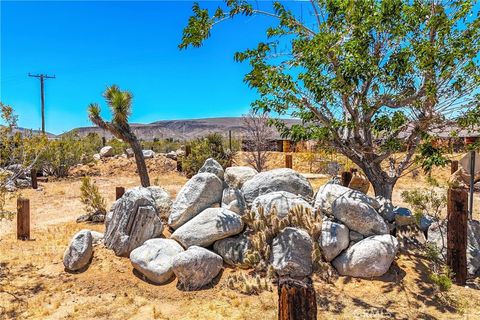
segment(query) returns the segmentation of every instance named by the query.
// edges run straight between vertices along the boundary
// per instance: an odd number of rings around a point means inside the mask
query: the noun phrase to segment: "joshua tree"
[[[96,125],[103,129],[110,131],[114,136],[128,143],[131,147],[134,153],[138,172],[143,187],[151,186],[146,165],[141,146],[135,135],[132,131],[128,122],[128,118],[131,112],[131,108],[132,94],[127,91],[121,91],[118,86],[112,85],[103,94],[111,110],[113,116],[111,121],[109,122],[103,120],[100,114],[101,110],[98,104],[94,103],[90,104],[88,108],[89,116],[90,120]]]
[[[244,138],[246,139],[248,144],[247,147],[246,161],[259,172],[263,171],[266,165],[268,152],[269,141],[272,137],[273,133],[273,129],[268,124],[269,117],[267,113],[256,114],[256,113],[252,111],[243,117],[243,121],[245,128],[245,134]]]

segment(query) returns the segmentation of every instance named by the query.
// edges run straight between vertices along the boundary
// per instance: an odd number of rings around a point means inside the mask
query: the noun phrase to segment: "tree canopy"
[[[480,69],[479,65],[480,27],[478,4],[474,1],[446,1],[354,0],[310,1],[311,15],[302,20],[303,15],[279,2],[274,2],[270,11],[261,9],[252,1],[228,0],[213,13],[194,3],[193,14],[184,30],[180,48],[199,47],[211,34],[211,29],[219,23],[239,16],[263,15],[276,18],[277,22],[266,30],[266,40],[255,47],[235,54],[236,61],[248,61],[252,69],[244,76],[247,84],[258,91],[260,98],[252,104],[255,109],[303,119],[303,124],[287,127],[280,120],[276,124],[284,135],[297,139],[318,139],[334,147],[349,158],[363,170],[374,187],[376,194],[390,196],[395,183],[404,171],[412,165],[416,149],[426,143],[431,148],[430,139],[425,139],[431,130],[441,128],[460,118],[478,123],[480,99]]]

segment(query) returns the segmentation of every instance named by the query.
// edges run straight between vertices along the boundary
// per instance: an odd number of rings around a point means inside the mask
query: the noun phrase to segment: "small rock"
[[[402,207],[398,207],[394,210],[395,218],[395,222],[397,226],[402,226],[415,224],[416,223],[416,219],[415,217],[409,209]]]
[[[63,263],[66,269],[70,271],[76,271],[81,269],[88,265],[93,254],[93,244],[92,235],[90,231],[86,230],[82,230],[74,235],[69,245],[64,254],[63,259]]]
[[[176,240],[186,248],[193,246],[199,246],[206,247],[212,244],[216,241],[240,233],[243,229],[244,225],[241,217],[235,213],[223,208],[211,208],[206,209],[176,230],[171,236],[171,238]]]
[[[244,183],[254,177],[259,172],[251,167],[243,166],[237,166],[235,167],[230,167],[226,168],[224,176],[225,181],[230,188],[234,188],[241,189]]]
[[[99,155],[100,155],[100,158],[112,157],[114,154],[114,152],[113,147],[109,146],[104,146],[106,147],[101,148]]]
[[[104,240],[104,235],[103,233],[91,230],[89,230],[92,236],[92,242],[94,246],[97,245],[102,244]]]
[[[178,279],[178,283],[177,286],[181,289],[189,291],[198,290],[209,284],[219,274],[222,269],[223,265],[222,257],[204,248],[196,246],[192,246],[185,251],[178,254],[172,259],[172,269]]]
[[[141,273],[148,279],[153,282],[159,284],[163,284],[173,277],[172,263],[173,257],[185,250],[175,240],[167,239],[151,239],[146,241],[143,245],[133,250],[130,254],[130,260],[133,267]]]
[[[425,214],[421,216],[419,223],[419,228],[424,232],[426,232],[434,221],[434,219],[432,216]]]
[[[279,276],[303,277],[312,274],[312,252],[313,248],[311,239],[308,233],[304,230],[291,227],[287,227],[280,232],[274,239],[272,243],[272,249],[271,264]]]
[[[94,154],[93,157],[93,158],[95,161],[99,161],[101,159],[101,155],[97,153],[98,154]]]
[[[350,247],[333,260],[332,264],[341,275],[348,276],[366,278],[381,276],[387,272],[396,255],[398,248],[398,242],[396,238],[390,235],[377,235],[363,239]]]
[[[152,150],[142,150],[143,155],[145,159],[149,159],[154,157],[155,156],[155,152]]]
[[[224,176],[224,170],[222,166],[214,159],[212,158],[208,158],[200,169],[198,173],[208,172],[211,173],[215,174],[219,179],[223,180]]]
[[[175,162],[178,158],[178,156],[176,152],[175,151],[171,151],[169,152],[165,155],[168,159],[175,160]]]

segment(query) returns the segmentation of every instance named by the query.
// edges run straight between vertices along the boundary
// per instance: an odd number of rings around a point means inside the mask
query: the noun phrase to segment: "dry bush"
[[[92,214],[97,213],[102,214],[106,214],[106,201],[101,195],[97,186],[91,181],[90,177],[86,176],[82,179],[82,184],[80,188],[81,194],[81,201],[84,205],[85,211],[86,209],[87,214]]]

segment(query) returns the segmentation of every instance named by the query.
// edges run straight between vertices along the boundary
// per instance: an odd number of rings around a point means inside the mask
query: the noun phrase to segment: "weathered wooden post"
[[[311,278],[307,278],[304,280],[299,280],[286,277],[280,277],[278,281],[278,320],[317,320],[317,307],[314,287]]]
[[[454,174],[458,169],[459,165],[459,161],[457,160],[452,160],[451,163],[451,174]]]
[[[29,199],[23,198],[18,198],[17,201],[17,239],[22,240],[30,240],[30,204]]]
[[[293,167],[293,158],[292,154],[285,154],[285,167],[288,168],[292,169]]]
[[[468,193],[466,189],[462,188],[450,188],[448,191],[447,218],[447,264],[452,270],[455,275],[455,280],[458,285],[465,285],[467,274],[467,259],[466,255],[467,243],[468,203]]]
[[[123,187],[116,187],[116,200],[120,199],[124,194],[125,192],[125,188]]]
[[[30,172],[31,179],[31,183],[32,189],[37,189],[38,187],[37,174],[37,170],[35,169],[31,169],[31,174]]]
[[[345,171],[341,173],[341,182],[343,186],[348,187],[353,176],[352,172],[348,171]]]
[[[185,148],[185,157],[188,157],[191,153],[191,147],[190,145],[186,145]]]
[[[106,145],[106,137],[104,136],[102,136],[102,146],[105,147]]]

